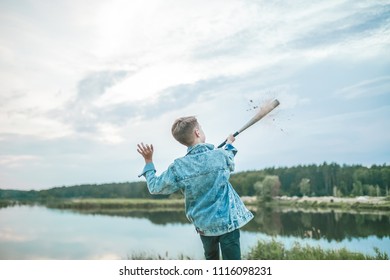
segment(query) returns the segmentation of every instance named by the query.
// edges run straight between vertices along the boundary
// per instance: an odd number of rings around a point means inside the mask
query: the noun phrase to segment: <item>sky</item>
[[[376,165],[390,164],[390,1],[318,0],[281,1],[217,0],[150,0],[146,1],[108,0],[0,0],[0,188],[26,190],[85,184],[137,181],[145,162],[136,150],[136,144],[142,142],[155,145],[154,159],[158,176],[177,158],[185,155],[187,149],[171,137],[171,125],[177,117],[196,115],[206,135],[206,142],[218,145],[231,133],[235,132],[253,116],[261,106],[277,98],[281,104],[266,117],[238,136],[234,144],[238,150],[235,160],[236,172],[266,168],[326,163]]]

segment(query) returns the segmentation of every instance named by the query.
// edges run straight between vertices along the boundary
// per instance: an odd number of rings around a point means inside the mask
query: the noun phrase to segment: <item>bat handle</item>
[[[226,144],[227,140],[227,139],[222,143],[216,148],[221,148]],[[240,132],[239,133],[238,131],[234,133],[233,136],[236,137]]]

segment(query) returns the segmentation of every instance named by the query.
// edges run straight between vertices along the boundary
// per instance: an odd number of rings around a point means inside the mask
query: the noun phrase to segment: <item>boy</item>
[[[232,145],[235,140],[234,135],[229,135],[224,149],[214,149],[213,145],[205,143],[206,137],[196,118],[191,116],[177,119],[172,126],[172,133],[175,139],[187,147],[187,154],[183,157],[176,159],[160,176],[156,176],[156,172],[153,162],[153,145],[138,144],[138,152],[145,158],[145,166],[140,176],[145,176],[150,194],[170,194],[178,190],[183,190],[185,198],[185,209],[187,218],[192,222],[200,236],[203,246],[206,259],[219,259],[219,247],[221,247],[222,259],[241,259],[239,228],[249,222],[253,217],[252,213],[246,208],[229,181],[230,172],[234,170],[234,157],[237,151]]]

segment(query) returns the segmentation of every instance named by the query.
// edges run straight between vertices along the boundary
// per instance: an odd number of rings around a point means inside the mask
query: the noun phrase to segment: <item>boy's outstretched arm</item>
[[[137,151],[142,155],[145,160],[145,164],[153,162],[153,154],[154,150],[153,145],[151,145],[149,146],[148,144],[144,145],[144,143],[140,143],[142,144],[137,144]]]
[[[147,182],[147,186],[151,194],[170,194],[178,190],[179,186],[176,184],[176,180],[172,171],[172,166],[171,166],[159,176],[156,176],[156,171],[153,162],[153,154],[154,150],[153,145],[150,145],[142,143],[137,145],[137,150],[142,156],[145,160],[145,166],[143,172],[138,177],[145,176]]]

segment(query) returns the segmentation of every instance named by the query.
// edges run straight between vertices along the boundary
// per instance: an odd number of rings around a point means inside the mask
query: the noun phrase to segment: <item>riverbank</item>
[[[289,197],[283,196],[275,199],[271,204],[275,207],[283,208],[288,210],[295,209],[308,210],[306,209],[322,210],[327,209],[345,211],[379,211],[390,212],[390,197],[370,197],[366,196],[354,197],[334,197],[330,196],[318,197]]]
[[[260,202],[256,197],[242,197],[243,202],[250,208],[254,210],[259,207],[267,207],[279,209],[281,211],[366,211],[377,211],[390,212],[390,197],[370,197],[366,196],[362,197],[343,198],[339,197],[290,197],[283,196],[279,197],[275,197],[272,201],[265,203]],[[130,210],[134,209],[139,210],[141,209],[155,211],[184,209],[184,199],[122,199],[100,198],[85,198],[81,199],[56,199],[44,201],[24,200],[25,201],[4,200],[0,200],[0,207],[14,206],[20,204],[39,204],[50,208],[83,210],[104,209],[126,209]]]

